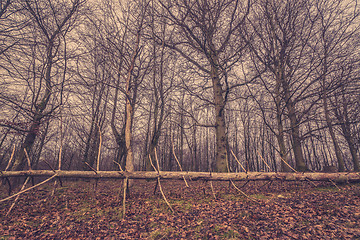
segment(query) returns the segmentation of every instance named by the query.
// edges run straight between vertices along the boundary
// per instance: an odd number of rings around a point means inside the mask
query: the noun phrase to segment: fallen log
[[[27,171],[0,171],[0,178],[19,177],[50,177],[56,174],[57,177],[62,178],[79,178],[102,179],[158,179],[156,178],[164,179],[183,180],[184,177],[193,180],[218,181],[248,181],[250,180],[255,181],[264,180],[277,181],[275,180],[284,181],[323,181],[346,182],[360,182],[360,172],[342,172],[334,173],[312,172],[306,172],[302,173],[298,172],[294,173],[276,172],[253,172],[225,173],[203,172],[178,172],[162,171],[158,172],[152,171],[136,171],[132,172],[122,171],[79,171],[47,170],[29,170]]]

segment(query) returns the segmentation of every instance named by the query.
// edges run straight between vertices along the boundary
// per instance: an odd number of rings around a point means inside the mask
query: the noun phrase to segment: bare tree
[[[12,170],[19,170],[23,168],[25,164],[25,150],[30,153],[35,141],[38,136],[44,122],[51,116],[52,116],[61,104],[62,91],[63,85],[61,82],[65,79],[65,72],[59,72],[61,66],[66,67],[66,57],[62,58],[66,52],[66,42],[65,37],[72,28],[76,20],[77,13],[85,2],[78,0],[73,2],[47,1],[23,1],[20,3],[23,9],[18,17],[20,20],[22,17],[30,19],[26,28],[22,29],[21,33],[23,38],[21,45],[17,50],[17,54],[24,58],[19,58],[10,60],[8,65],[12,73],[11,77],[22,78],[26,83],[24,90],[31,93],[28,97],[25,91],[24,98],[26,103],[23,107],[18,102],[19,96],[11,96],[11,93],[7,98],[9,104],[22,111],[22,115],[29,119],[28,127],[17,128],[13,125],[8,126],[25,133],[24,139],[21,145],[21,149],[12,166]],[[31,55],[27,55],[29,51]]]
[[[354,128],[355,124],[358,124],[359,110],[358,112],[359,102],[359,93],[360,87],[358,84],[359,79],[358,76],[358,67],[356,71],[352,68],[354,67],[353,63],[350,58],[350,60],[338,77],[341,78],[342,82],[340,88],[337,90],[339,94],[335,94],[332,104],[334,112],[342,131],[342,133],[346,141],[350,151],[354,168],[354,171],[360,171],[360,165],[358,153],[357,144],[355,140],[355,135]]]
[[[238,29],[242,27],[249,11],[250,1],[245,3],[235,0],[213,1],[180,0],[178,1],[159,1],[161,8],[165,9],[164,17],[172,28],[168,37],[162,38],[158,36],[157,40],[160,45],[163,45],[176,52],[186,61],[191,64],[200,71],[199,75],[204,77],[204,83],[199,83],[206,87],[211,86],[213,92],[214,120],[214,124],[216,131],[216,154],[215,158],[217,171],[222,172],[228,171],[228,166],[227,139],[224,112],[228,93],[230,89],[228,83],[227,74],[236,62],[241,58],[244,47],[243,42],[237,33]],[[157,14],[161,15],[161,11]]]
[[[276,134],[280,148],[280,154],[282,158],[286,159],[286,152],[284,148],[284,115],[289,120],[292,146],[294,154],[297,170],[303,171],[307,169],[302,150],[301,124],[315,105],[318,100],[314,97],[318,89],[317,79],[312,77],[312,73],[317,66],[314,60],[314,54],[312,50],[309,46],[309,42],[313,40],[316,33],[314,25],[317,15],[312,9],[311,3],[307,1],[282,0],[276,1],[260,0],[254,7],[253,13],[249,18],[249,28],[245,35],[250,47],[254,58],[255,68],[259,73],[264,67],[268,71],[262,75],[261,81],[266,90],[270,93],[276,107],[276,112],[277,130]],[[310,104],[303,104],[306,100]]]
[[[339,86],[339,82],[337,78],[338,73],[344,65],[342,64],[348,62],[347,59],[351,59],[353,54],[357,49],[357,45],[354,37],[358,34],[360,29],[358,24],[360,13],[355,4],[355,1],[333,0],[327,1],[316,1],[316,6],[319,16],[318,26],[320,30],[318,36],[319,40],[314,47],[318,52],[321,63],[320,71],[319,72],[322,90],[321,93],[323,104],[325,120],[334,146],[339,171],[344,171],[345,167],[344,162],[336,134],[333,125],[335,121],[331,119],[328,99]]]

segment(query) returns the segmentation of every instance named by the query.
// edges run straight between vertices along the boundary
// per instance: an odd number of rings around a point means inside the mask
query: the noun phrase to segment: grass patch
[[[27,226],[34,227],[36,228],[40,226],[41,222],[40,220],[35,220],[33,221],[27,221],[26,224]]]
[[[170,203],[172,206],[176,206],[178,210],[183,211],[188,211],[192,208],[193,204],[192,205],[191,201],[187,200],[171,200]]]
[[[329,186],[325,187],[320,187],[314,188],[315,191],[326,192],[338,192],[339,190],[334,186]]]
[[[222,195],[222,198],[226,200],[235,201],[240,201],[244,200],[244,196],[243,195],[233,194],[226,194]]]
[[[171,227],[164,227],[166,228],[157,229],[151,232],[150,233],[150,239],[155,240],[165,239],[169,239],[169,235],[174,231],[175,231],[175,229]]]
[[[2,235],[4,236],[0,236],[0,240],[7,240],[14,237],[15,236],[7,235]]]
[[[273,196],[270,195],[258,194],[252,194],[254,195],[249,195],[253,198],[263,200],[269,199]]]
[[[229,225],[225,225],[221,224],[222,225],[215,225],[213,229],[213,232],[219,235],[220,239],[239,239],[240,237],[240,235],[238,231],[234,229],[230,226]]]

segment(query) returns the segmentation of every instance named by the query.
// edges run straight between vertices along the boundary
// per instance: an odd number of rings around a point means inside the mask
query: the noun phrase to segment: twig
[[[178,164],[181,171],[182,173],[183,171],[182,167],[175,153],[174,144],[172,140],[172,151],[176,161]],[[183,176],[183,177],[186,187],[190,187],[189,186],[186,180],[185,176]]]
[[[216,200],[217,198],[216,199],[216,194],[213,187],[212,181],[210,181],[210,185],[214,199]]]
[[[158,161],[156,146],[154,149],[155,160],[156,160],[158,172],[160,172],[159,159]]]
[[[162,195],[164,200],[169,207],[172,212],[174,212],[174,211],[170,204],[167,200],[165,195],[162,189],[161,183],[160,180],[160,176],[158,176],[157,180],[157,184],[159,187],[159,189]],[[157,155],[156,148],[154,149],[155,153],[155,157],[157,164],[157,168],[158,166],[157,170],[153,164],[151,164],[153,166],[154,170],[158,172],[159,174],[160,172],[160,170],[159,163]],[[149,153],[149,158],[151,163],[152,163],[152,160],[150,155]]]
[[[150,154],[149,153],[149,158],[152,168],[153,166],[154,171],[157,171],[159,174],[159,170],[157,169],[156,168],[152,162],[152,159]]]
[[[58,168],[59,172],[61,170],[62,162],[62,158],[63,140],[63,126],[62,113],[62,109],[60,105],[60,146],[59,151],[58,164]],[[57,186],[58,178],[56,178],[54,182],[53,191],[52,190],[51,196],[54,196]],[[53,171],[55,172],[54,169]]]
[[[89,168],[97,174],[97,171],[91,166],[86,162],[84,162]]]
[[[159,175],[159,170],[157,169],[156,168],[152,162],[152,159],[150,154],[149,153],[149,158],[152,168],[153,166],[154,171],[158,172]],[[153,194],[155,195],[158,184],[158,181],[157,181],[155,186]]]
[[[125,218],[126,214],[126,196],[127,188],[128,178],[125,178],[123,182],[123,207],[122,205],[123,209],[123,218]]]
[[[289,168],[295,172],[298,172],[292,167],[280,156],[280,158]]]
[[[54,168],[45,160],[42,161],[54,172],[56,172]]]
[[[25,147],[24,150],[26,156],[29,169],[30,170],[32,170],[31,165],[30,159],[26,149]]]
[[[2,202],[4,202],[23,193],[28,191],[41,185],[47,182],[56,177],[57,177],[57,174],[54,174],[54,175],[47,179],[35,185],[24,190],[20,191],[19,192],[8,197],[0,200],[0,204]]]
[[[232,180],[230,180],[230,182],[237,191],[238,191],[246,197],[255,202],[257,202],[257,201],[253,199],[253,198],[249,196],[244,192],[236,186]],[[231,149],[231,151],[232,153],[235,158],[237,159],[235,155]],[[228,165],[228,170],[230,173],[230,169]],[[241,163],[237,160],[239,164]],[[245,170],[244,167],[243,169]]]
[[[153,193],[154,196],[156,193],[157,188],[158,184],[158,181],[156,181]]]
[[[19,194],[18,197],[17,195],[13,203],[9,209],[5,216],[8,216],[11,211],[15,205],[18,200],[20,196]],[[27,177],[23,185],[24,186],[22,186],[20,191],[24,190],[24,189],[30,178],[31,177]]]
[[[9,168],[13,158],[15,152],[15,148],[16,148],[14,144],[13,149],[13,150],[8,163],[5,169],[6,172]]]
[[[266,162],[259,152],[257,151],[258,154],[262,160],[268,168],[271,172],[271,169],[267,162]]]
[[[299,172],[292,167],[280,156],[280,159],[292,170],[296,173],[297,173]],[[314,186],[316,186],[312,181],[307,178],[305,178],[305,180],[312,184]]]
[[[247,171],[240,162],[237,158],[233,151],[231,150],[230,150],[232,154],[242,169],[247,173]]]
[[[341,190],[333,180],[329,179],[330,183],[331,182],[340,192]]]
[[[266,182],[261,186],[260,187],[261,189],[265,187],[267,185],[272,185],[270,184],[274,181],[271,180],[269,180]]]
[[[238,191],[243,195],[249,199],[255,202],[258,202],[256,200],[248,195],[236,186],[232,180],[230,180],[230,181],[234,188]]]
[[[100,169],[99,170],[100,164],[101,149],[102,143],[102,136],[100,126],[96,121],[97,128],[98,126],[99,136],[99,145],[98,152],[97,161],[97,165],[96,170],[99,171]]]
[[[57,186],[57,179],[55,179],[54,184],[53,190],[52,191],[51,196],[54,196],[55,194],[55,193]]]
[[[167,200],[165,195],[162,189],[160,181],[160,177],[157,178],[158,182],[159,188],[164,200],[169,207],[172,212],[174,212],[174,211],[170,204]]]
[[[9,197],[11,194],[12,188],[11,183],[8,177],[5,178],[5,179],[9,186],[8,193]]]
[[[113,160],[114,163],[117,164],[121,172],[122,171],[123,173],[123,170],[120,164],[117,162]]]
[[[63,125],[62,112],[62,108],[61,105],[59,110],[60,112],[60,147],[59,151],[58,166],[58,170],[61,170],[62,160],[62,156],[63,140]],[[56,181],[55,182],[56,184]]]
[[[309,182],[311,185],[316,187],[317,185],[310,180],[311,179],[305,178],[305,180]]]
[[[250,181],[250,180],[246,181],[241,187],[241,188],[246,186]]]

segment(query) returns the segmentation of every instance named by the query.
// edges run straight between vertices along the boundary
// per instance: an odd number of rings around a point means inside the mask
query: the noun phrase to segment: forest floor
[[[0,239],[360,239],[360,184],[334,185],[330,183],[308,182],[249,182],[244,186],[244,181],[235,184],[250,197],[246,197],[227,182],[214,182],[213,186],[216,193],[215,200],[209,182],[195,181],[189,182],[190,188],[186,187],[183,181],[162,181],[162,188],[175,213],[172,213],[166,204],[158,188],[153,194],[156,181],[135,180],[131,192],[126,201],[126,217],[122,217],[122,181],[104,180],[98,182],[97,190],[93,191],[95,180],[89,181],[64,181],[62,187],[58,186],[52,197],[54,183],[47,183],[22,195],[9,216],[5,216],[13,200],[0,203]],[[7,197],[7,187],[0,186],[0,199]]]

